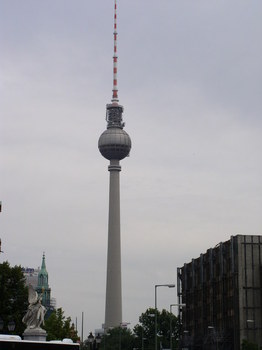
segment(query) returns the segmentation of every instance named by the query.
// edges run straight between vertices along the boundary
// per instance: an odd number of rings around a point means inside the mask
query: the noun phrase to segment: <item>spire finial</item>
[[[115,0],[114,7],[114,30],[113,34],[114,38],[114,46],[113,65],[113,88],[112,103],[118,103],[118,96],[117,77],[117,64],[118,60],[117,51],[117,0]]]
[[[42,260],[42,264],[41,269],[46,269],[45,258],[45,252],[43,252]]]

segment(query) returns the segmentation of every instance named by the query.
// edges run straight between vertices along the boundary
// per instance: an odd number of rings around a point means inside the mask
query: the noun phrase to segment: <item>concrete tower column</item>
[[[118,325],[122,322],[122,301],[121,278],[121,243],[120,220],[120,195],[119,172],[122,170],[118,160],[111,160],[108,169],[110,173],[109,205],[108,234],[107,268],[106,295],[105,325],[107,327]]]

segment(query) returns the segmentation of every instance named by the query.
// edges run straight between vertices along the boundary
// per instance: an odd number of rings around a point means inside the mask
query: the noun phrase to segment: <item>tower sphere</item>
[[[121,160],[128,156],[131,148],[131,140],[129,136],[123,129],[115,127],[111,127],[104,131],[101,135],[98,142],[98,147],[100,152],[106,159],[111,160]]]

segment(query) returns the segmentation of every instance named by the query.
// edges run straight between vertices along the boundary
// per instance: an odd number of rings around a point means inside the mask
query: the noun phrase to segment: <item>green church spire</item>
[[[50,304],[51,290],[49,287],[48,280],[48,273],[46,268],[45,257],[45,253],[43,253],[42,262],[41,268],[38,274],[38,284],[36,290],[39,293],[37,294],[42,294],[42,304],[48,309],[50,308]]]
[[[45,289],[49,288],[48,283],[48,273],[46,269],[45,258],[45,253],[43,253],[42,262],[41,270],[39,271],[38,276],[38,289]]]

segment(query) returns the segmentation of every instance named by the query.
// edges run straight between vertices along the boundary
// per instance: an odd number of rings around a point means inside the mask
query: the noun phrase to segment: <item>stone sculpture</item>
[[[29,305],[26,313],[22,320],[25,325],[26,323],[27,329],[25,330],[41,328],[40,326],[44,323],[44,317],[46,312],[46,308],[43,306],[41,302],[42,298],[42,294],[38,295],[38,294],[31,285],[29,285],[28,290],[28,299]]]

